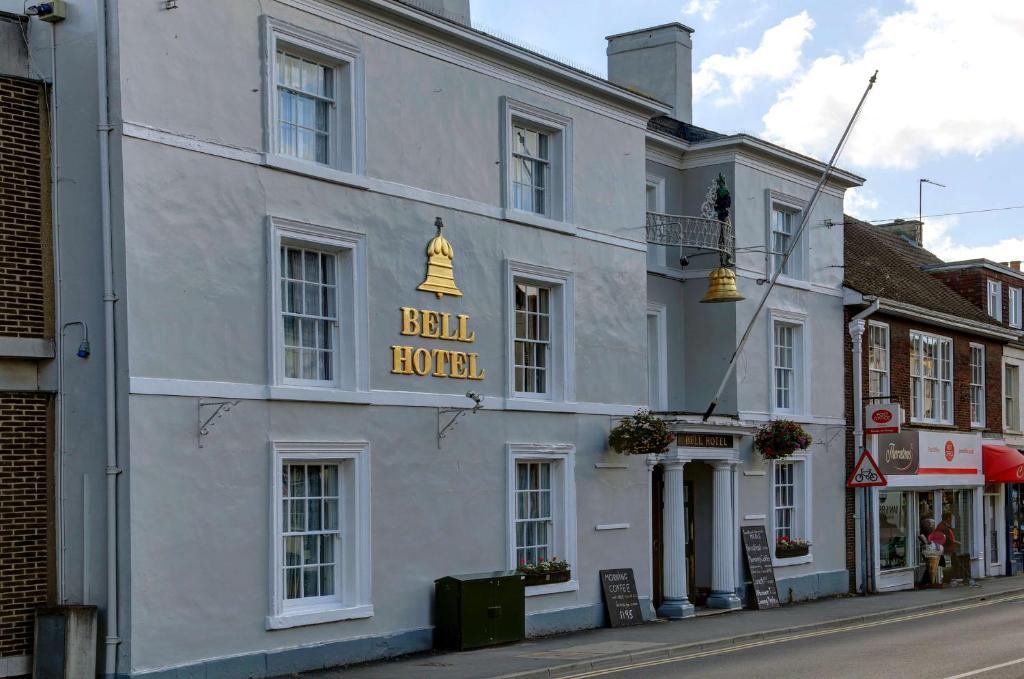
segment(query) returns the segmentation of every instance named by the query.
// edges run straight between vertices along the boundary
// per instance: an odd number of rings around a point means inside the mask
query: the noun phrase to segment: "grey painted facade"
[[[117,447],[118,676],[263,676],[421,650],[431,643],[433,580],[444,575],[507,568],[515,562],[510,537],[510,450],[558,454],[561,468],[573,470],[561,544],[573,567],[573,583],[527,597],[528,633],[540,634],[601,625],[599,568],[633,567],[645,608],[652,614],[651,465],[607,450],[609,426],[648,402],[646,310],[650,301],[665,307],[667,412],[702,411],[760,290],[764,252],[741,255],[741,305],[699,306],[710,259],[695,258],[684,271],[670,257],[647,270],[643,176],[664,177],[666,213],[696,214],[709,181],[721,171],[733,192],[739,244],[765,245],[769,190],[807,200],[819,165],[744,138],[691,146],[647,131],[647,120],[672,108],[397,2],[302,0],[162,4],[107,1],[111,121],[111,190],[115,308]],[[55,145],[58,149],[59,321],[88,320],[95,349],[91,360],[64,363],[60,465],[67,483],[62,506],[61,601],[104,605],[107,600],[103,371],[103,271],[99,221],[95,4],[73,0],[69,20],[57,25]],[[357,447],[369,470],[354,528],[368,547],[357,555],[367,595],[353,618],[283,626],[275,615],[275,445]],[[779,568],[780,593],[798,599],[845,590],[842,482],[842,190],[855,179],[831,184],[812,216],[807,283],[779,288],[770,307],[805,316],[814,371],[799,418],[817,439],[807,463],[812,466],[813,560]],[[351,315],[351,380],[335,387],[284,385],[275,372],[278,225],[349,237],[355,246]],[[342,172],[274,160],[267,120],[268,26],[283,26],[319,44],[340,44],[357,55],[353,165]],[[516,398],[510,379],[510,270],[562,276],[561,366],[551,399]],[[758,327],[712,423],[739,432],[733,479],[736,524],[771,512],[771,468],[750,451],[749,433],[770,415],[769,329]],[[504,141],[510,107],[558,122],[566,145],[563,219],[542,219],[508,210]],[[483,381],[392,373],[392,345],[451,349],[448,343],[401,335],[401,306],[468,315]],[[415,288],[423,281],[435,217],[443,218],[460,296],[439,298]],[[472,406],[467,389],[481,393],[484,409],[464,416],[438,447],[439,408]],[[36,64],[49,64],[49,29],[34,21],[29,38]],[[199,427],[222,401],[238,401],[203,435]],[[707,578],[708,548],[700,548],[697,585]],[[742,553],[737,546],[733,565],[739,593]],[[694,419],[674,414],[676,428],[691,428]]]

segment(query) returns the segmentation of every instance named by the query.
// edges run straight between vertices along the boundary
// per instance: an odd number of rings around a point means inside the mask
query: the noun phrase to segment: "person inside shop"
[[[941,565],[943,568],[948,567],[954,567],[954,571],[953,576],[956,577],[956,561],[955,556],[958,554],[961,543],[956,540],[955,534],[952,528],[953,516],[951,512],[944,512],[942,515],[942,520],[935,529],[933,536],[937,534],[941,536],[941,541],[932,538],[932,541],[942,545],[943,549],[943,559]]]
[[[931,541],[931,536],[935,531],[936,525],[934,519],[930,518],[922,518],[920,531],[918,537],[919,545],[922,556],[921,562],[927,564],[927,555],[934,552],[935,546]],[[931,568],[925,568],[919,586],[924,587],[934,584]]]

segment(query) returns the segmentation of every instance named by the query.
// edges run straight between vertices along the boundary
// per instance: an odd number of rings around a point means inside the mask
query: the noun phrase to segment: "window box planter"
[[[564,571],[523,573],[526,587],[530,587],[544,585],[568,582],[571,580],[571,570],[565,570]]]
[[[783,559],[805,556],[809,554],[810,546],[808,545],[794,545],[788,546],[776,545],[775,555],[777,559]]]

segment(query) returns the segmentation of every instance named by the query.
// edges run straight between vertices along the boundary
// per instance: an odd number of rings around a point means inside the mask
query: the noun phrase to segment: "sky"
[[[1024,260],[1024,208],[942,216],[946,214],[1024,205],[1024,74],[1020,68],[1024,51],[1024,0],[871,0],[852,2],[822,0],[471,0],[473,23],[486,30],[494,29],[601,75],[606,75],[605,35],[676,21],[693,28],[694,123],[723,133],[746,132],[821,159],[828,159],[874,70],[879,75],[838,165],[866,178],[865,186],[847,194],[846,212],[862,219],[917,218],[919,178],[927,178],[946,186],[924,185],[925,245],[947,261],[982,257],[997,261]]]

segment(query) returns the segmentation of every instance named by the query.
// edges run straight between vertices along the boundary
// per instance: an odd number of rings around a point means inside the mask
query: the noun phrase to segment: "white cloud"
[[[781,80],[791,77],[799,68],[804,43],[810,39],[815,24],[807,12],[803,12],[786,19],[765,31],[757,48],[753,50],[741,47],[732,55],[715,54],[704,59],[693,77],[693,92],[695,100],[716,93],[722,93],[715,101],[716,106],[741,102],[744,94],[753,88],[756,82],[766,80]],[[723,87],[727,87],[728,92],[723,92]]]
[[[1024,260],[1024,238],[1006,238],[995,243],[979,245],[966,245],[956,241],[951,233],[959,223],[959,216],[926,218],[923,228],[924,246],[945,261],[954,261],[983,258],[998,262],[1005,262],[1015,260]]]
[[[1024,88],[1020,87],[1020,47],[1024,42],[1024,2],[1002,0],[971,3],[968,9],[961,0],[909,0],[909,10],[882,18],[857,55],[820,57],[793,79],[764,117],[765,135],[774,142],[821,157],[829,156],[873,71],[879,69],[879,77],[844,153],[844,161],[853,166],[911,168],[926,157],[962,153],[981,155],[1004,143],[1024,140]]]
[[[868,190],[861,187],[847,190],[845,194],[844,205],[844,212],[852,216],[862,219],[866,219],[873,215],[879,204],[878,199]]]
[[[719,3],[719,0],[689,0],[689,2],[681,12],[685,15],[692,15],[699,14],[706,22],[712,19]]]

